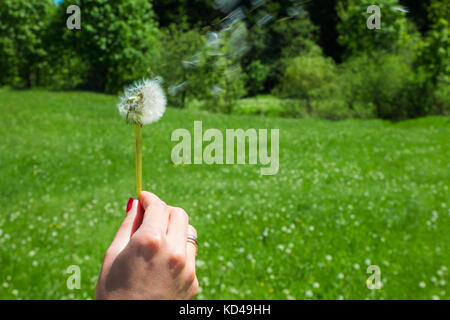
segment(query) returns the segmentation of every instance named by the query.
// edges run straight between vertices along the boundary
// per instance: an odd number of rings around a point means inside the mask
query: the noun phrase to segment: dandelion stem
[[[141,126],[135,123],[134,127],[136,144],[136,184],[137,196],[140,197],[140,194],[142,190],[142,137]]]

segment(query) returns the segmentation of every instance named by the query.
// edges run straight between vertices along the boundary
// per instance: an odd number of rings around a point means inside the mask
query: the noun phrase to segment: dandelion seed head
[[[162,80],[159,77],[154,79],[146,79],[133,83],[130,87],[126,88],[123,95],[121,96],[119,104],[117,106],[121,115],[126,119],[127,123],[143,125],[158,121],[164,114],[166,106],[166,97],[160,85]]]

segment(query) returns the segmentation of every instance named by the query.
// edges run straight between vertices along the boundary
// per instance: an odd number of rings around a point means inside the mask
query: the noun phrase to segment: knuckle
[[[145,211],[149,205],[150,207],[150,204],[155,205],[161,204],[165,204],[161,199],[151,192],[143,191],[141,193],[141,198],[144,209]]]
[[[178,271],[184,268],[185,266],[185,259],[186,261],[185,255],[181,252],[173,252],[169,254],[168,260],[169,266],[170,268]]]
[[[166,214],[168,214],[169,210],[168,206],[163,202],[159,200],[159,201],[156,202],[156,201],[152,203],[153,204],[146,209],[148,210],[165,213]]]
[[[189,217],[185,210],[181,208],[175,208],[175,210],[176,214],[182,216],[187,222],[189,219]]]
[[[166,205],[165,202],[155,195],[152,194],[151,199],[150,197],[150,202],[156,205]]]
[[[137,237],[136,236],[135,242],[137,246],[137,247],[147,249],[145,250],[150,250],[157,251],[161,249],[163,241],[163,239],[162,235],[158,232],[151,232],[153,233],[142,234]]]

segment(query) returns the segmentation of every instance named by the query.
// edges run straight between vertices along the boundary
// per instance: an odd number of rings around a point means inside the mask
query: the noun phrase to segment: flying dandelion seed
[[[214,2],[216,8],[225,13],[226,13],[230,12],[232,8],[234,8],[239,2],[240,4],[240,0],[215,0]]]
[[[265,4],[266,0],[251,0],[251,3],[252,7],[258,7],[264,4]]]
[[[221,56],[224,54],[221,51],[217,50],[211,50],[206,53],[210,56]]]
[[[212,86],[210,90],[212,95],[218,96],[219,95],[223,93],[224,93],[225,90],[221,88],[218,86]]]
[[[302,16],[306,14],[306,12],[303,8],[299,7],[288,7],[286,11],[288,15],[288,16],[293,17],[298,16]]]
[[[233,79],[236,78],[239,74],[239,67],[237,66],[232,66],[234,67],[227,68],[225,71],[225,76],[231,78],[229,79]]]
[[[193,68],[197,67],[200,63],[200,59],[194,58],[196,59],[190,60],[184,60],[182,61],[182,65],[186,68]]]
[[[247,54],[251,49],[248,42],[248,38],[249,30],[247,26],[247,13],[255,12],[255,24],[261,27],[264,27],[275,21],[275,16],[270,15],[263,6],[269,1],[263,0],[251,0],[250,3],[239,0],[214,0],[214,7],[225,15],[212,25],[212,31],[206,33],[206,40],[201,48],[196,54],[181,61],[184,68],[189,69],[201,68],[206,63],[213,66],[212,73],[220,73],[219,77],[225,77],[232,81],[239,80],[241,69],[238,61]],[[300,15],[305,14],[302,4],[306,1],[294,0],[290,0],[291,6],[287,11],[292,15]],[[219,81],[211,85],[208,89],[211,94],[215,96],[221,95],[230,88]],[[184,90],[184,79],[180,79],[168,88],[168,93],[172,96],[176,95]]]
[[[186,85],[186,81],[179,84],[175,85],[173,85],[169,86],[168,91],[168,92],[171,96],[175,96],[178,92],[183,91]]]
[[[249,50],[246,40],[247,34],[247,30],[245,25],[244,24],[240,24],[234,28],[231,32],[229,42],[232,49],[232,53],[231,56],[234,57],[242,56],[244,54]]]
[[[256,24],[262,26],[266,25],[271,22],[274,18],[274,17],[268,14],[267,14],[260,16],[257,20]]]
[[[239,7],[234,10],[226,17],[222,23],[222,27],[225,28],[229,28],[233,26],[240,21],[244,20],[246,17],[246,16],[242,8],[243,7]]]
[[[207,46],[215,46],[219,45],[220,41],[220,38],[218,33],[216,32],[209,32],[207,35]]]
[[[409,13],[409,9],[405,7],[401,7],[397,6],[398,7],[393,7],[394,12],[395,11],[399,11],[405,13]]]

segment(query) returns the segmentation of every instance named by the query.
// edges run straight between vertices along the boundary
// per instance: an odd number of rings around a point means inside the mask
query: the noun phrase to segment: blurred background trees
[[[47,32],[51,14],[55,9],[51,0],[38,0],[34,1],[20,0],[4,0],[0,4],[0,85],[7,84],[20,88],[29,87],[39,84],[41,80],[40,73],[49,58],[44,41]]]
[[[113,1],[97,0],[70,0],[60,5],[56,20],[53,25],[55,34],[60,35],[59,39],[63,47],[68,48],[82,59],[82,63],[87,65],[87,73],[82,88],[113,93],[121,90],[123,85],[146,75],[149,66],[148,62],[153,49],[157,46],[158,36],[158,29],[151,3],[146,0],[117,0]],[[69,5],[78,5],[81,9],[81,30],[69,30],[66,26],[67,15],[65,8]]]
[[[381,30],[367,30],[367,5],[355,0],[328,0],[314,1],[292,0],[271,1],[257,0],[199,0],[194,3],[184,0],[67,0],[56,5],[50,0],[4,0],[0,6],[0,86],[27,88],[36,86],[59,90],[83,89],[116,94],[131,82],[139,78],[160,76],[167,91],[170,106],[181,108],[202,108],[213,112],[264,113],[256,101],[272,101],[263,107],[274,107],[272,114],[283,116],[317,116],[335,119],[350,117],[377,117],[389,119],[402,119],[433,114],[449,114],[449,80],[450,69],[449,44],[449,2],[442,0],[421,1],[413,0],[381,0],[377,2],[381,10]],[[81,7],[81,30],[67,30],[67,7],[74,4]],[[241,108],[244,97],[246,107],[254,98],[255,107]]]

